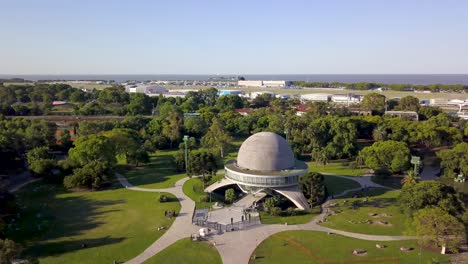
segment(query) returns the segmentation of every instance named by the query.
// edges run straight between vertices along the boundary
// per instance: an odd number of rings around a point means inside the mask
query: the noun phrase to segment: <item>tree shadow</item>
[[[176,166],[172,154],[163,154],[165,155],[152,156],[150,163],[138,167],[132,166],[121,166],[120,171],[124,174],[128,181],[132,183],[137,185],[142,184],[153,184],[163,182],[169,180],[173,176],[181,173],[176,171]]]
[[[69,241],[51,242],[43,241],[38,243],[27,250],[26,254],[32,255],[38,258],[43,257],[54,256],[62,254],[79,250],[84,250],[90,248],[98,247],[112,244],[119,243],[127,239],[123,237],[118,237],[114,238],[109,236],[104,237],[91,239],[86,239]]]
[[[50,184],[39,183],[27,187],[19,193],[17,197],[18,209],[17,213],[9,220],[9,226],[6,233],[7,237],[21,243],[26,246],[34,245],[26,249],[25,255],[29,256],[40,257],[59,254],[80,249],[83,244],[86,247],[96,247],[111,244],[118,243],[126,239],[121,237],[115,238],[110,237],[112,233],[104,234],[102,238],[79,239],[74,238],[107,223],[99,220],[101,216],[110,214],[121,211],[114,206],[126,203],[125,200],[120,199],[116,200],[96,200],[84,195],[62,195],[68,192],[62,187]]]

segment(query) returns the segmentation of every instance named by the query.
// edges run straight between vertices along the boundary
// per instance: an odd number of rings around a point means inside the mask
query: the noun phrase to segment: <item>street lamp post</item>
[[[189,136],[188,135],[184,135],[183,140],[185,143],[185,165],[186,173],[188,173],[188,151],[187,142],[189,138]]]

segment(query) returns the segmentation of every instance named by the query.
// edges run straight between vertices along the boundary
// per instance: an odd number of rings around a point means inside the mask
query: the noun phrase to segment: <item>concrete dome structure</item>
[[[237,164],[240,168],[257,171],[278,171],[292,169],[295,164],[295,160],[293,152],[288,143],[283,137],[271,132],[260,132],[249,137],[248,139],[244,141],[239,150],[237,160]]]
[[[284,196],[290,200],[300,209],[309,209],[308,203],[299,187],[299,177],[308,171],[308,167],[306,163],[295,159],[292,150],[284,138],[272,132],[261,132],[253,135],[243,142],[238,153],[237,159],[231,160],[225,163],[225,177],[221,180],[205,189],[206,192],[211,192],[219,188],[230,185],[235,184],[247,195],[242,199],[245,203],[239,201],[238,204],[250,206],[259,197],[263,197],[269,193],[276,192]]]

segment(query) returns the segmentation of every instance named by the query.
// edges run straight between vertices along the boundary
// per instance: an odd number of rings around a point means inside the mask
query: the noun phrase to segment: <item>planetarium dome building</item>
[[[287,141],[283,137],[271,132],[261,132],[253,135],[243,142],[238,153],[237,159],[228,161],[225,165],[225,176],[223,180],[208,187],[206,191],[211,192],[218,188],[232,184],[237,184],[242,191],[249,194],[268,193],[275,192],[279,193],[289,199],[300,209],[309,209],[307,201],[299,188],[298,182],[301,175],[307,172],[308,168],[306,163],[295,159],[293,152]]]

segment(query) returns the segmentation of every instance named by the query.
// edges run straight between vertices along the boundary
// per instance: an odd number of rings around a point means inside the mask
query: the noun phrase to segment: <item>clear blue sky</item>
[[[468,1],[458,0],[370,0],[366,1],[354,0],[331,1],[219,0],[114,1],[98,0],[0,0],[0,74],[217,74],[346,73],[468,73]]]

